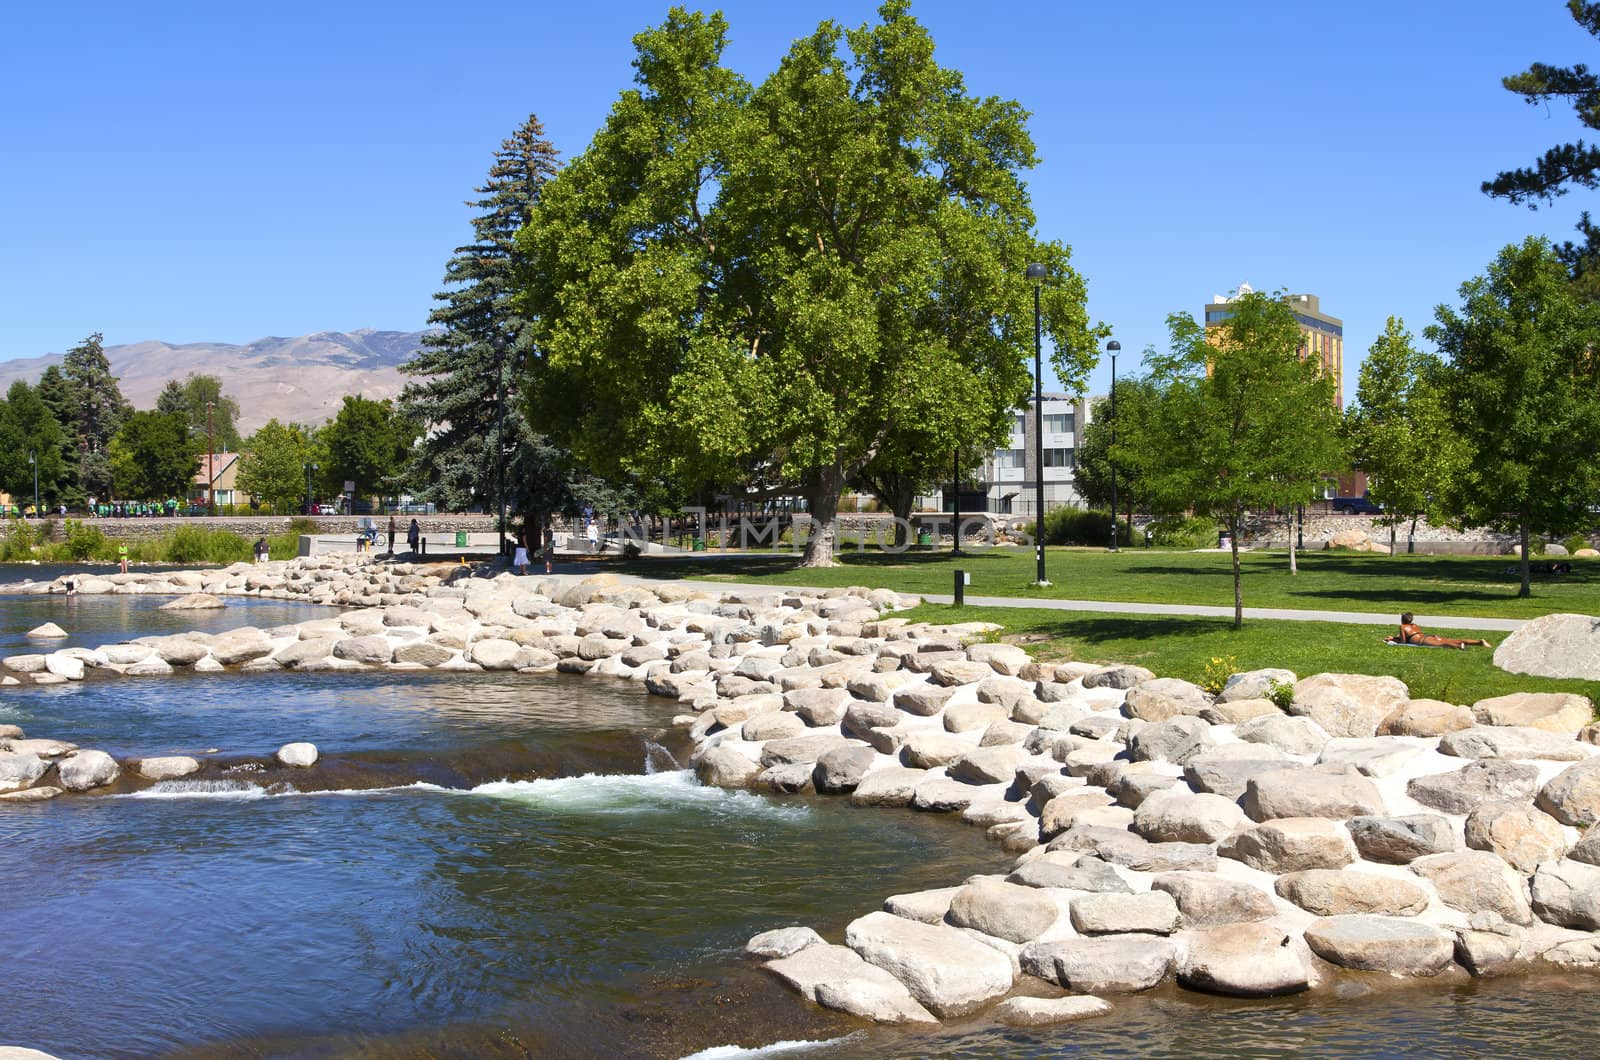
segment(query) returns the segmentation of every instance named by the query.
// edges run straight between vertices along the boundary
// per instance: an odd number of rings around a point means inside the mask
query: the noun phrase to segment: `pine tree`
[[[65,354],[62,366],[72,427],[77,443],[78,485],[88,494],[103,497],[112,489],[112,470],[106,455],[109,444],[131,411],[121,392],[103,349],[103,335],[95,333]]]
[[[74,409],[67,380],[59,366],[52,365],[45,369],[36,388],[36,394],[59,426],[57,460],[60,471],[57,481],[57,499],[74,508],[83,503],[85,496],[78,479],[78,450]]]
[[[532,433],[515,390],[516,369],[532,350],[526,321],[512,303],[517,261],[515,235],[525,224],[542,188],[557,172],[557,156],[538,118],[531,115],[496,153],[486,181],[468,204],[480,212],[473,220],[474,243],[456,249],[445,270],[446,289],[435,296],[440,305],[430,313],[429,323],[438,329],[424,337],[422,351],[401,369],[415,379],[400,394],[400,414],[429,428],[416,449],[410,476],[421,496],[451,510],[495,503],[498,481],[497,441],[506,459],[506,496],[514,502],[543,504],[565,493],[547,482],[564,478],[562,456]],[[548,484],[528,489],[533,480]]]

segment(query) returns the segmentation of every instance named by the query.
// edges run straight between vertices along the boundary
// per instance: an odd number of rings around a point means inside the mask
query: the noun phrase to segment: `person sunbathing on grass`
[[[1493,647],[1487,639],[1454,639],[1424,633],[1414,622],[1414,614],[1407,612],[1400,616],[1401,625],[1399,633],[1384,639],[1384,643],[1388,644],[1452,648],[1462,650],[1470,646]]]

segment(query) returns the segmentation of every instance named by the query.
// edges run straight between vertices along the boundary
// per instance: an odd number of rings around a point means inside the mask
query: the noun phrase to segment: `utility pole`
[[[504,428],[505,383],[504,376],[505,338],[497,326],[496,373],[496,427],[495,446],[496,468],[496,493],[498,513],[497,532],[497,550],[502,556],[507,552],[506,530],[507,526],[505,493]]]
[[[207,424],[208,456],[207,468],[208,482],[207,498],[208,514],[212,517],[216,516],[214,490],[215,470],[212,411],[214,407],[214,402],[206,402]]]

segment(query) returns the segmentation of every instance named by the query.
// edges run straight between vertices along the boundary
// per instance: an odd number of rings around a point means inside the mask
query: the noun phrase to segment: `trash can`
[[[468,532],[464,530],[458,530],[455,534],[455,546],[459,548],[465,548],[468,544]]]
[[[706,544],[704,539],[698,537],[693,540],[692,551],[697,552],[702,552],[706,550]]]
[[[931,532],[927,530],[920,530],[917,534],[917,539],[916,543],[920,546],[931,546],[933,543],[933,538]]]

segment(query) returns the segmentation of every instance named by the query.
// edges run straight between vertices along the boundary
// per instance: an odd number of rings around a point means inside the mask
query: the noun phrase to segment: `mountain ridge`
[[[137,408],[151,409],[168,379],[182,380],[191,373],[217,375],[222,381],[223,391],[240,403],[239,428],[246,435],[270,419],[316,425],[335,416],[345,396],[358,394],[374,400],[397,397],[406,380],[398,368],[415,355],[426,332],[362,328],[351,331],[321,331],[299,336],[267,336],[242,344],[203,342],[175,344],[153,339],[104,347],[125,398]],[[48,366],[61,364],[62,353],[0,362],[0,390],[19,378],[34,384]]]

